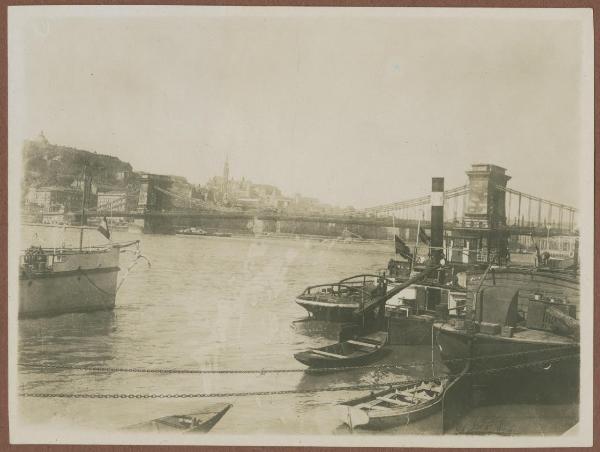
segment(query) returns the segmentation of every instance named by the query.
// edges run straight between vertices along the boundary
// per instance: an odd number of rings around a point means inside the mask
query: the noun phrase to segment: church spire
[[[226,159],[224,164],[223,177],[223,178],[226,184],[229,180],[229,167],[228,154],[226,154]]]
[[[222,188],[223,200],[224,203],[227,203],[229,198],[229,167],[228,154],[226,154],[226,158],[223,171],[223,184]]]

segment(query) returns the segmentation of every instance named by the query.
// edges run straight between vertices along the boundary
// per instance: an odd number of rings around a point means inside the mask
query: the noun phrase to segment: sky
[[[165,10],[105,9],[42,8],[9,12],[9,135],[19,140],[36,137],[42,129],[49,142],[114,155],[141,171],[185,176],[191,183],[203,183],[221,172],[227,155],[232,177],[277,185],[287,194],[301,193],[335,205],[363,207],[402,200],[429,193],[433,176],[444,176],[447,189],[467,183],[465,172],[472,163],[493,163],[507,168],[514,189],[575,206],[580,202],[579,166],[584,150],[582,139],[583,68],[582,63],[582,20],[567,14],[518,15],[409,13],[385,11],[290,9],[173,8]]]

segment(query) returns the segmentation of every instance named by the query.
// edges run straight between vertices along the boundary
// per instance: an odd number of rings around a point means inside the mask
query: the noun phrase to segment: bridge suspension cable
[[[86,214],[100,213],[110,211],[112,210],[114,205],[120,203],[124,200],[126,200],[129,195],[126,193],[122,195],[110,201],[111,202],[103,203],[102,205],[91,208],[86,209]],[[126,205],[123,211],[124,213],[126,210]]]
[[[578,210],[574,207],[548,200],[516,190],[498,185],[497,189],[506,193],[508,198],[505,201],[507,223],[512,226],[522,227],[553,228],[573,232],[576,228]]]
[[[431,200],[431,195],[426,195],[420,197],[398,202],[375,206],[363,209],[362,212],[371,213],[387,213],[406,209],[408,208],[422,206],[430,204]],[[450,199],[465,195],[468,193],[469,189],[468,185],[461,186],[452,189],[444,191],[444,199]]]
[[[184,196],[167,190],[159,187],[154,187],[154,189],[162,193],[172,197],[200,207],[204,208],[208,210],[214,210],[218,211],[227,212],[237,211],[237,209],[219,206],[210,202],[205,201],[198,199]]]

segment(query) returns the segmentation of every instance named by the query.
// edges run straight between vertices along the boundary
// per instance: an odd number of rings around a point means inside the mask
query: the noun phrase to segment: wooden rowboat
[[[418,419],[423,418],[432,414],[441,408],[441,403],[444,392],[448,383],[446,379],[424,381],[420,383],[393,387],[342,403],[338,405],[340,419],[352,428],[359,427],[373,429],[383,429],[401,425],[405,425]]]
[[[182,433],[206,433],[219,421],[232,406],[231,404],[223,403],[218,403],[205,407],[204,409],[187,414],[179,414],[167,416],[126,427],[125,430],[141,432],[159,432]]]
[[[388,335],[387,332],[377,332],[372,334],[348,340],[324,347],[309,350],[297,353],[294,356],[298,361],[310,367],[316,368],[339,367],[362,365],[374,359],[380,355],[387,340]]]

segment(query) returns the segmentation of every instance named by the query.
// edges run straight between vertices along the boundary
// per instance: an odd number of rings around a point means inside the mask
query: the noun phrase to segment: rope
[[[136,253],[136,258],[128,267],[125,274],[117,286],[116,291],[117,293],[125,281],[129,274],[131,269],[137,264],[140,259],[144,259],[148,262],[148,267],[151,267],[151,263],[150,260],[141,254],[140,253]]]
[[[108,292],[103,289],[94,283],[92,279],[91,280],[85,271],[79,268],[80,273],[85,277],[92,286],[105,295],[111,297],[115,297],[122,285],[125,281],[129,274],[131,269],[136,265],[140,259],[144,259],[148,262],[148,266],[151,266],[150,260],[141,254],[137,254],[135,260],[131,263],[127,269],[125,274],[117,286],[114,293]]]
[[[111,297],[115,297],[116,295],[116,290],[114,293],[108,292],[103,289],[94,283],[89,277],[84,270],[79,269],[80,274],[81,274],[87,279],[90,284],[100,292],[107,296]]]
[[[388,364],[323,368],[269,369],[249,369],[245,370],[227,369],[214,369],[210,370],[196,369],[154,368],[134,368],[112,367],[82,366],[77,366],[46,364],[20,363],[19,366],[28,368],[43,369],[77,370],[81,371],[104,372],[158,373],[161,374],[260,374],[305,372],[310,373],[319,373],[336,371],[341,370],[364,369],[389,369],[429,365],[431,361],[414,361],[398,365]],[[498,358],[518,356],[534,353],[542,353],[548,351],[572,350],[574,346],[570,345],[562,347],[551,347],[543,349],[501,354],[493,354],[474,357],[458,358],[447,360],[445,362],[455,362],[484,360],[490,358]]]
[[[297,394],[356,390],[371,389],[401,385],[418,384],[424,380],[409,380],[397,381],[386,383],[377,383],[366,385],[353,385],[324,388],[298,389],[270,391],[229,392],[219,393],[198,393],[176,394],[145,393],[147,394],[123,393],[101,394],[95,393],[88,394],[82,393],[20,393],[20,397],[51,398],[63,398],[96,399],[102,398],[109,399],[126,399],[173,398],[198,398],[256,396]],[[548,363],[578,357],[579,354],[541,360],[534,362],[489,369],[473,372],[458,373],[446,375],[447,378],[454,378],[459,376],[492,374],[505,370],[523,368],[540,365],[547,365]]]

